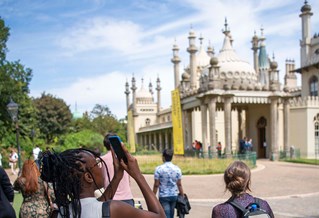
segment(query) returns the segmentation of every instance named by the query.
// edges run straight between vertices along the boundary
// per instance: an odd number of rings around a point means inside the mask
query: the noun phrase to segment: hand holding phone
[[[114,136],[109,136],[108,138],[113,149],[119,161],[123,160],[127,165],[128,161],[124,151],[121,144],[121,140],[119,136],[113,135]]]

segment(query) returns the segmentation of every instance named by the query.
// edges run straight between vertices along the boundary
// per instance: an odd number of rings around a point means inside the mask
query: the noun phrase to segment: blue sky
[[[162,107],[170,107],[170,93],[174,85],[173,66],[170,60],[172,56],[172,46],[175,40],[180,49],[181,69],[188,64],[189,57],[186,51],[188,41],[187,37],[191,26],[196,33],[198,39],[201,33],[204,38],[203,46],[207,47],[209,43],[214,47],[216,54],[222,48],[224,21],[226,16],[234,41],[233,46],[241,58],[248,61],[253,65],[252,60],[251,39],[255,31],[260,36],[260,28],[263,27],[266,40],[266,49],[270,56],[274,53],[279,66],[281,81],[285,70],[285,59],[294,59],[299,68],[299,40],[301,36],[301,21],[299,17],[300,11],[304,1],[289,0],[285,1],[271,0],[140,0],[56,0],[52,1],[38,0],[0,0],[0,15],[10,28],[10,37],[7,44],[9,51],[7,55],[8,60],[21,60],[22,64],[33,70],[33,77],[30,87],[32,96],[37,97],[43,92],[49,93],[64,99],[73,112],[77,101],[77,107],[80,112],[91,111],[95,104],[107,105],[118,118],[123,118],[126,114],[125,81],[130,81],[133,73],[140,89],[142,77],[146,88],[151,80],[154,88],[157,75],[161,79],[162,93]],[[312,21],[312,34],[319,31],[319,11],[319,1],[309,0],[313,12]]]

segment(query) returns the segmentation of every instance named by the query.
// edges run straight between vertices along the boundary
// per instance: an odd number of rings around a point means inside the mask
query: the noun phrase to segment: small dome
[[[271,69],[274,69],[272,70],[277,69],[278,65],[279,64],[275,61],[272,61],[270,64]]]
[[[307,2],[304,3],[306,4],[302,6],[301,11],[302,12],[310,12],[311,10],[311,6],[307,4]]]
[[[151,99],[153,98],[151,93],[145,89],[144,89],[143,85],[138,92],[136,94],[136,98],[143,99]]]
[[[238,80],[239,79],[247,80],[248,79],[253,82],[257,82],[257,75],[254,68],[247,62],[238,57],[230,42],[230,39],[228,35],[226,35],[224,41],[223,47],[217,57],[218,59],[218,64],[220,68],[221,76],[223,78],[231,80],[232,79]]]
[[[185,80],[189,80],[190,78],[190,77],[189,73],[185,72],[182,74],[182,79]]]
[[[83,117],[83,114],[77,111],[74,111],[72,114],[72,118],[75,120]]]
[[[210,59],[210,63],[213,67],[214,66],[218,64],[218,58],[214,56]]]

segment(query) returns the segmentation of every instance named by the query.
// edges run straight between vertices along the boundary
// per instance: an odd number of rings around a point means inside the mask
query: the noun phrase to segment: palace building
[[[260,36],[254,35],[251,40],[253,61],[252,65],[239,57],[233,47],[233,37],[225,20],[224,35],[224,41],[219,53],[215,54],[210,46],[205,50],[202,44],[202,37],[200,37],[200,46],[196,45],[196,33],[192,30],[188,34],[189,44],[187,51],[189,55],[189,63],[180,76],[180,65],[179,48],[177,44],[173,45],[173,55],[172,60],[174,72],[175,89],[179,91],[182,120],[183,146],[185,150],[190,149],[194,140],[202,141],[204,151],[207,151],[210,145],[214,148],[221,141],[226,157],[238,152],[240,139],[246,136],[252,139],[253,149],[256,153],[258,158],[269,158],[276,161],[280,155],[288,155],[291,147],[299,149],[302,157],[315,158],[319,155],[319,99],[318,95],[319,61],[319,33],[311,34],[311,7],[306,0],[300,12],[302,34],[300,42],[300,65],[297,69],[293,60],[286,60],[284,84],[280,84],[278,65],[273,56],[270,60],[267,54],[264,34],[262,29]],[[156,82],[155,94],[151,83],[145,88],[143,82],[140,88],[137,88],[134,75],[131,81],[131,86],[126,82],[126,95],[128,115],[128,125],[132,128],[129,132],[129,138],[134,139],[135,143],[151,149],[161,150],[174,147],[172,108],[161,109],[161,85],[159,77]],[[297,74],[301,74],[301,87],[297,85]],[[153,99],[156,93],[157,102]],[[217,149],[212,149],[213,154]]]

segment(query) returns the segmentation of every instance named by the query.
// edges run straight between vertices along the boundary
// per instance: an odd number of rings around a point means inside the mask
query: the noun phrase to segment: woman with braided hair
[[[159,202],[147,183],[144,177],[141,173],[136,159],[132,156],[122,144],[122,147],[128,160],[127,164],[117,159],[112,148],[112,152],[114,163],[114,177],[102,195],[98,200],[94,197],[94,191],[103,188],[104,184],[103,164],[105,168],[105,164],[99,156],[92,151],[84,149],[73,149],[67,150],[61,153],[45,153],[42,160],[42,165],[41,176],[45,181],[52,182],[56,198],[56,203],[58,207],[59,211],[58,217],[65,218],[98,218],[102,217],[119,218],[123,218],[127,217],[134,218],[164,218],[165,214]],[[135,180],[142,192],[149,211],[137,209],[128,204],[121,201],[110,200],[114,195],[118,185],[123,175],[124,169]],[[107,209],[102,214],[102,207]]]

